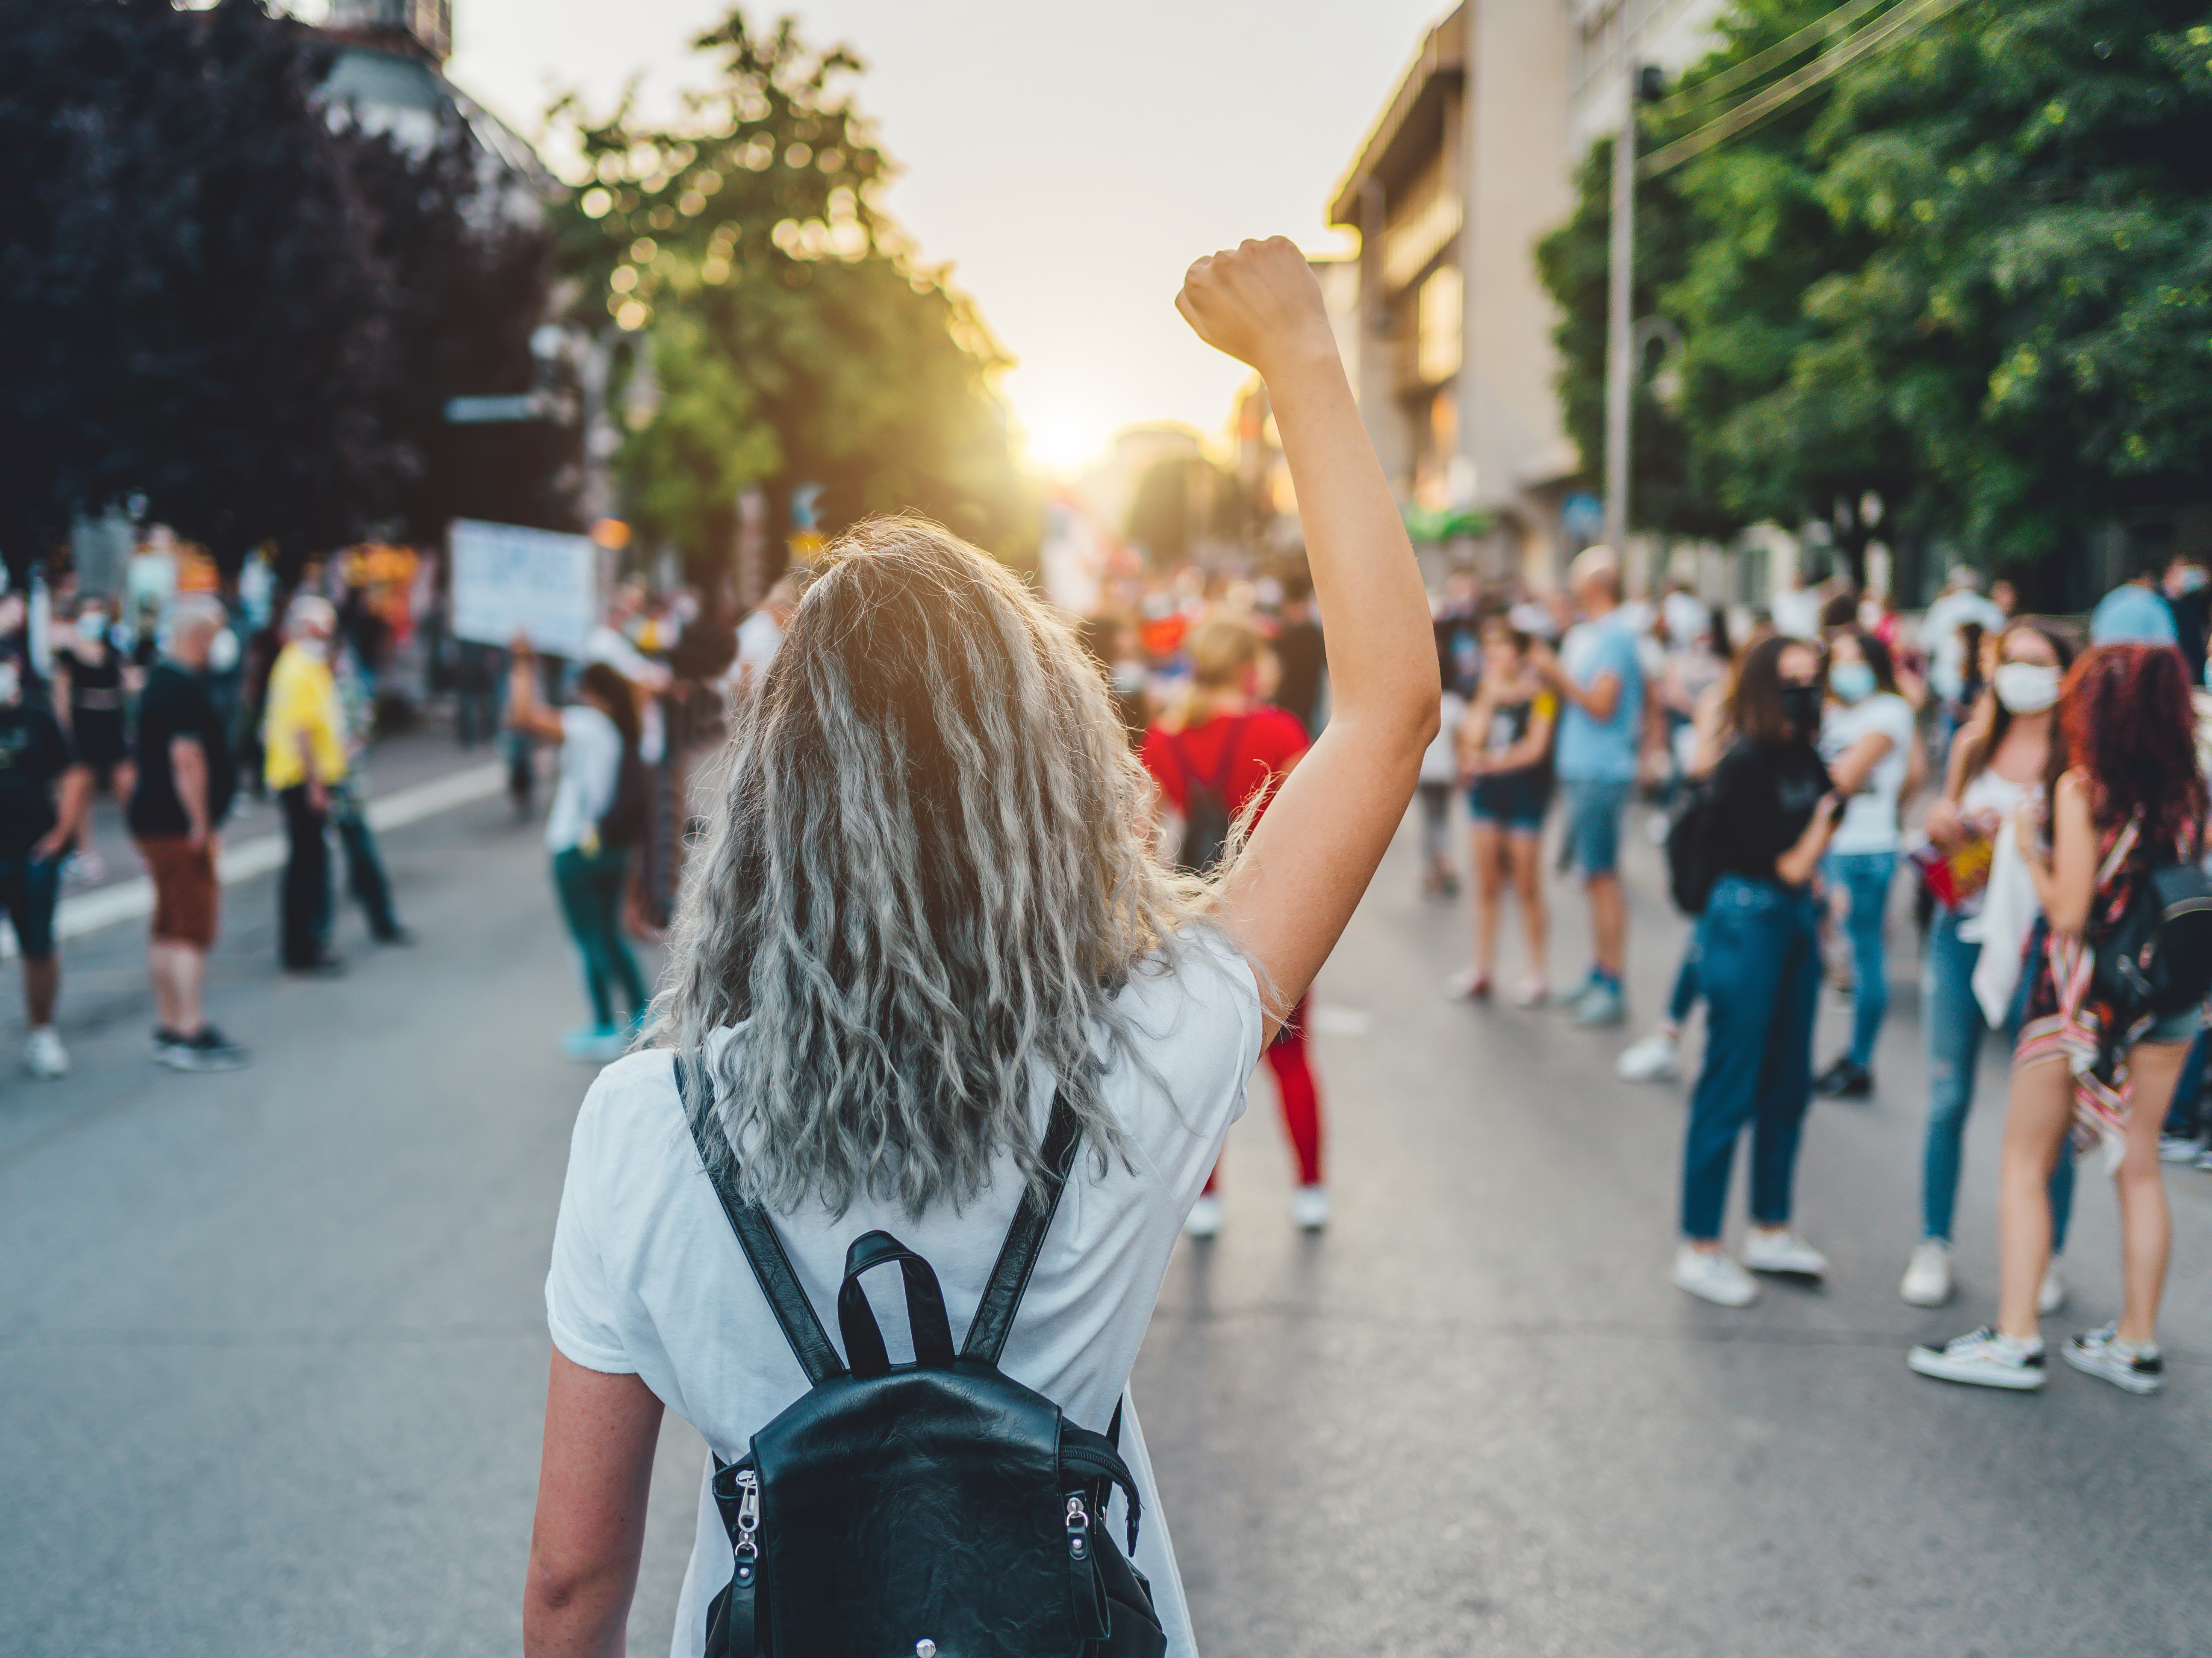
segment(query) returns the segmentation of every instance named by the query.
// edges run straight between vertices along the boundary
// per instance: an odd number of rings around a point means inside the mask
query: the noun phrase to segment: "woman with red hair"
[[[2000,1301],[1997,1322],[1938,1348],[1914,1348],[1911,1368],[1942,1379],[2015,1389],[2040,1388],[2047,1374],[2036,1304],[2051,1243],[2046,1182],[2071,1131],[2076,1143],[2103,1143],[2112,1161],[2121,1210],[2124,1298],[2119,1319],[2067,1343],[2063,1354],[2073,1366],[2139,1394],[2158,1391],[2164,1369],[2154,1332],[2170,1247],[2170,1222],[2157,1148],[2162,1119],[2200,1019],[2197,1009],[2163,1017],[2115,1005],[2093,982],[2094,952],[2154,869],[2203,855],[2208,794],[2195,757],[2190,688],[2180,655],[2169,647],[2129,643],[2093,648],[2076,662],[2064,682],[2047,856],[2032,808],[2015,819],[2017,840],[2048,923],[2033,961],[2027,1012],[2016,1051],[2001,1158],[1999,1193]]]

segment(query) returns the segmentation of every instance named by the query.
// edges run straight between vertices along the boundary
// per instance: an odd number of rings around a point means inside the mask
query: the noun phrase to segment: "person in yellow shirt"
[[[336,613],[327,599],[304,594],[295,600],[287,615],[286,643],[270,669],[264,721],[264,782],[283,808],[289,856],[280,890],[280,951],[283,967],[292,973],[330,973],[341,966],[322,936],[330,906],[330,870],[326,837],[331,790],[348,772],[343,716],[329,659]]]

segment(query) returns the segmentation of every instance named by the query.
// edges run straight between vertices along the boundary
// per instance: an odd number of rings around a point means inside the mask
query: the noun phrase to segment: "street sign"
[[[1599,496],[1588,491],[1577,491],[1567,496],[1561,505],[1561,525],[1565,533],[1577,538],[1591,538],[1601,533],[1605,524],[1604,506]]]
[[[543,418],[546,413],[545,399],[538,392],[514,394],[461,396],[450,399],[445,406],[445,420],[449,424],[495,424],[529,422]]]
[[[596,547],[587,537],[459,519],[451,526],[453,634],[460,639],[505,647],[520,633],[540,652],[579,658],[599,616]]]

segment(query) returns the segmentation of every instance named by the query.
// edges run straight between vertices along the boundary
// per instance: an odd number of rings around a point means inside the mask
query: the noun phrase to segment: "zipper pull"
[[[733,1546],[735,1582],[749,1588],[754,1579],[759,1552],[757,1535],[759,1530],[760,1506],[757,1475],[753,1470],[741,1470],[735,1476],[739,1495],[738,1535]]]
[[[1082,1496],[1079,1493],[1070,1493],[1066,1498],[1066,1526],[1071,1558],[1078,1563],[1090,1559],[1090,1519]]]

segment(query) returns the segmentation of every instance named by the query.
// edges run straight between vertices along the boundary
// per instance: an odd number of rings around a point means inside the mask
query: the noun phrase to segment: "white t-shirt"
[[[1855,704],[1828,704],[1818,746],[1822,760],[1831,767],[1863,737],[1875,732],[1890,737],[1891,747],[1845,805],[1844,814],[1829,844],[1829,852],[1844,855],[1896,851],[1899,843],[1899,798],[1909,766],[1909,746],[1914,736],[1914,718],[1909,704],[1897,694],[1877,692]]]
[[[804,1375],[770,1313],[695,1153],[666,1051],[643,1051],[607,1068],[589,1091],[576,1122],[545,1293],[553,1344],[574,1363],[605,1374],[635,1374],[727,1460],[744,1453],[753,1434],[807,1390]],[[1261,1051],[1261,1009],[1250,966],[1219,938],[1203,936],[1173,970],[1139,975],[1123,993],[1144,1059],[1175,1090],[1172,1100],[1125,1058],[1106,1074],[1103,1095],[1128,1141],[1130,1167],[1114,1160],[1102,1179],[1089,1156],[1078,1158],[1001,1357],[1006,1375],[1054,1400],[1073,1422],[1104,1432],[1125,1390],[1182,1222],[1245,1104],[1245,1085]],[[1011,1157],[1000,1158],[991,1185],[961,1213],[943,1204],[915,1219],[896,1205],[859,1198],[841,1219],[817,1207],[776,1219],[776,1229],[825,1330],[837,1341],[835,1307],[848,1241],[876,1228],[890,1232],[929,1260],[939,1280],[957,1343],[975,1313],[1021,1192]],[[1126,1406],[1121,1442],[1144,1506],[1135,1563],[1152,1582],[1171,1658],[1195,1658],[1195,1644],[1136,1412]],[[707,1485],[712,1464],[702,1472],[696,1542],[679,1603],[672,1658],[697,1658],[703,1647],[706,1607],[730,1577],[730,1549]],[[896,1275],[879,1272],[865,1283],[895,1363],[913,1357]],[[1038,1077],[1032,1109],[1040,1134],[1050,1111],[1048,1079]],[[717,1034],[711,1052],[743,1036],[741,1027]],[[1109,1525],[1124,1525],[1116,1495]]]
[[[1456,734],[1468,710],[1468,701],[1449,689],[1442,693],[1440,706],[1440,728],[1424,754],[1419,772],[1419,782],[1425,783],[1452,783],[1458,777]]]
[[[598,823],[612,806],[618,779],[622,750],[621,733],[608,715],[588,704],[572,704],[560,710],[563,737],[558,757],[558,783],[547,820],[545,840],[548,850],[556,853],[576,846],[587,828]]]

